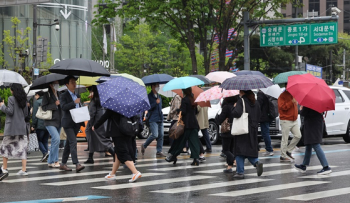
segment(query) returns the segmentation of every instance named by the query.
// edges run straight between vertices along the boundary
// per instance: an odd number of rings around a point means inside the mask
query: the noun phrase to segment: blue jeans
[[[157,153],[158,153],[162,152],[163,142],[164,132],[163,123],[151,122],[150,125],[150,130],[151,134],[150,135],[144,144],[143,144],[145,148],[155,139],[157,139],[157,145],[156,150],[157,148]]]
[[[266,151],[271,152],[273,152],[273,149],[271,143],[271,138],[269,132],[269,128],[270,122],[262,122],[260,123],[261,129],[261,134],[263,138],[265,143],[265,147]]]
[[[318,158],[320,162],[323,167],[329,166],[327,160],[323,151],[320,144],[308,144],[310,145],[306,145],[305,154],[303,162],[302,166],[303,165],[308,166],[310,164],[310,160],[312,153],[312,148],[314,149]]]
[[[207,149],[211,149],[212,145],[211,147],[211,142],[210,141],[208,129],[202,129],[201,131],[203,135],[204,141],[205,139],[206,147]]]
[[[246,158],[248,159],[251,164],[255,166],[256,162],[258,162],[258,158],[249,157],[241,156],[236,156],[236,173],[239,174],[244,174],[244,163]]]
[[[60,128],[56,128],[55,126],[46,126],[46,128],[51,136],[51,145],[50,154],[48,160],[48,164],[51,164],[59,161],[58,155],[59,153],[60,134]]]
[[[41,129],[37,129],[36,132],[38,140],[39,146],[40,151],[45,155],[47,152],[48,154],[48,144],[49,134],[47,130]]]

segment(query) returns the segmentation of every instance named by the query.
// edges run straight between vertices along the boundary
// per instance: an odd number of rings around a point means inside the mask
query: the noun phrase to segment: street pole
[[[37,67],[37,5],[35,4],[33,4],[33,63],[32,76],[33,81],[34,79],[34,71]]]
[[[298,45],[296,45],[295,48],[295,69],[298,70],[298,63],[299,59],[298,54]],[[298,9],[299,8],[295,7],[295,14],[296,14],[295,18],[298,18]]]
[[[113,71],[114,69],[114,40],[113,25],[113,21],[111,18],[110,27],[110,36],[111,34],[110,39],[111,39],[110,42],[110,62],[109,73],[111,70],[111,66]]]
[[[346,77],[345,76],[346,72],[345,65],[345,59],[346,51],[344,48],[343,59],[343,81],[345,81]]]
[[[332,51],[330,51],[330,79],[332,85],[333,83],[333,76],[332,63]]]
[[[249,13],[248,11],[244,11],[243,15],[244,29],[244,70],[250,70],[250,51],[249,34],[249,28],[248,24],[249,18]]]

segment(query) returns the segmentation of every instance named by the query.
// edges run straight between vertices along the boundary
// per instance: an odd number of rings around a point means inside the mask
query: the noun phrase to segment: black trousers
[[[222,137],[222,144],[223,152],[227,157],[227,163],[228,165],[233,166],[233,164],[235,159],[234,152],[234,137]]]
[[[77,141],[76,136],[79,131],[80,127],[80,125],[77,125],[73,128],[64,128],[65,132],[67,136],[66,144],[65,144],[63,153],[62,158],[62,164],[66,164],[68,160],[69,156],[70,153],[71,155],[71,156],[73,164],[77,164],[79,163],[77,155]]]

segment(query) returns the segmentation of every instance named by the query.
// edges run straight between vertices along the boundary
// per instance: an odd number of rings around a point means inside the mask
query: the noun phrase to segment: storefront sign
[[[105,68],[108,69],[110,65],[110,63],[107,59],[106,61],[100,60],[92,60],[100,64]],[[59,61],[60,63],[60,59],[54,59],[54,64],[58,63]]]
[[[306,65],[306,71],[311,74],[318,78],[321,78],[322,80],[322,70],[323,68],[318,66],[307,64]]]

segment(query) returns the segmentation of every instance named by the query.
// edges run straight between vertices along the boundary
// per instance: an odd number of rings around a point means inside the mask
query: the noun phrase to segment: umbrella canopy
[[[210,84],[214,82],[210,80],[209,79],[202,75],[191,75],[188,77],[193,77],[197,78],[201,80],[206,84]]]
[[[118,77],[113,79],[97,85],[98,93],[99,91],[100,101],[102,106],[113,111],[121,114],[129,118],[136,115],[139,115],[145,111],[150,109],[150,106],[147,93],[146,88],[131,80],[123,77]]]
[[[98,63],[91,60],[78,58],[73,58],[75,59],[69,59],[63,60],[59,62],[52,66],[49,70],[52,73],[57,73],[67,75],[91,76],[109,76],[110,74],[102,65]]]
[[[307,74],[290,76],[288,79],[287,91],[293,96],[300,105],[307,107],[321,113],[325,111],[331,110],[335,110],[335,94],[333,90],[326,84],[324,80],[317,78],[309,73]]]
[[[273,83],[267,77],[258,75],[241,75],[239,76],[233,77],[226,80],[222,83],[220,87],[227,90],[250,90],[255,89],[266,88],[273,85]]]
[[[194,96],[194,99],[197,99],[200,94],[204,92],[204,90],[196,86],[192,87],[192,92]],[[197,102],[198,105],[202,107],[211,107],[211,105],[210,101],[200,101],[202,102]],[[178,90],[172,90],[173,92],[177,94],[181,97],[183,98],[183,94],[181,89],[176,89]]]
[[[273,85],[267,88],[261,88],[260,90],[265,94],[275,98],[278,99],[280,95],[282,92],[282,91],[279,85],[275,84],[276,85]]]
[[[141,79],[129,74],[123,73],[119,74],[111,74],[110,77],[103,76],[101,77],[97,80],[96,81],[97,83],[101,83],[112,79],[118,77],[124,77],[132,80],[143,86],[145,86],[144,82]]]
[[[273,80],[274,85],[275,84],[278,84],[287,83],[288,79],[289,76],[296,75],[306,74],[308,72],[304,71],[290,71],[282,73],[281,73],[276,76]]]
[[[197,78],[186,76],[188,77],[185,77],[175,78],[170,81],[164,85],[166,86],[163,87],[163,91],[166,91],[178,89],[187,89],[187,88],[199,85],[204,85],[204,82],[201,80]]]
[[[235,74],[225,71],[215,71],[217,72],[212,72],[207,75],[206,74],[206,78],[207,78],[212,81],[216,82],[221,83],[227,79],[236,76]]]
[[[50,87],[49,84],[55,81],[58,81],[60,85],[63,85],[64,81],[64,79],[68,76],[66,75],[59,74],[53,73],[43,76],[40,77],[34,80],[32,86],[31,85],[30,90],[34,90],[41,89],[49,88]]]
[[[77,85],[75,91],[76,92],[80,93],[78,94],[82,93],[87,92],[86,86],[82,85]],[[65,85],[61,87],[57,90],[60,92],[62,92],[68,89],[67,88]]]
[[[23,86],[28,86],[28,84],[24,78],[18,73],[13,71],[8,71],[10,70],[2,69],[4,70],[0,70],[0,86],[9,86],[13,83],[21,84]]]
[[[77,84],[87,86],[97,85],[99,84],[95,81],[97,80],[101,77],[99,76],[94,77],[84,76],[80,76],[77,81]]]
[[[30,90],[30,89],[32,85],[31,83],[29,86],[28,84],[28,86],[24,88],[25,93],[27,94],[27,98],[34,96],[36,92],[43,91],[43,92],[47,92],[48,90],[47,88],[43,89]]]
[[[234,96],[239,94],[239,90],[224,90],[218,86],[215,86],[201,93],[200,94],[196,99],[195,102],[207,101],[219,99]]]
[[[159,92],[158,93],[166,97],[171,97],[171,98],[175,96],[177,94],[175,92],[171,91],[163,91],[164,84],[161,84],[159,90]]]
[[[168,82],[173,79],[174,79],[173,77],[167,74],[155,74],[147,76],[146,76],[142,78],[142,82],[143,81],[145,85],[150,85],[154,83],[164,84]]]
[[[266,76],[263,74],[259,71],[253,71],[247,70],[244,70],[240,71],[234,73],[238,76],[239,75],[255,75]]]

